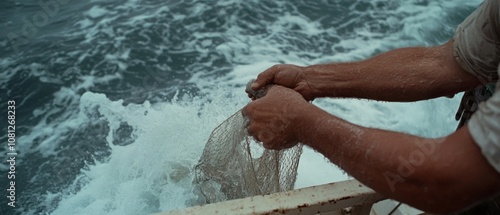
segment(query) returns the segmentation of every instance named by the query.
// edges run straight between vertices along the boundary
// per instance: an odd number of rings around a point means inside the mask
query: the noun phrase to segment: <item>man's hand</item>
[[[263,142],[265,148],[279,150],[289,148],[295,146],[299,141],[299,134],[300,130],[297,119],[299,115],[305,113],[306,109],[313,105],[311,105],[298,93],[293,90],[280,86],[271,86],[268,90],[267,94],[263,97],[252,102],[243,109],[242,114],[249,120],[249,124],[247,128],[248,133],[259,141]]]
[[[319,64],[303,67],[292,65],[276,65],[259,74],[251,89],[257,90],[269,85],[279,85],[293,89],[298,92],[308,101],[322,97],[347,98],[362,98],[385,101],[415,101],[451,95],[480,86],[481,82],[474,76],[462,69],[455,59],[452,40],[442,45],[433,47],[414,47],[397,49],[381,54],[369,59],[357,62]]]
[[[251,88],[256,91],[268,85],[278,85],[289,88],[293,89],[302,95],[307,101],[311,101],[315,98],[314,94],[314,90],[308,83],[306,79],[306,67],[302,67],[294,65],[288,64],[284,64],[282,65],[275,65],[266,70],[258,75],[258,76]],[[250,98],[255,99],[248,91]]]

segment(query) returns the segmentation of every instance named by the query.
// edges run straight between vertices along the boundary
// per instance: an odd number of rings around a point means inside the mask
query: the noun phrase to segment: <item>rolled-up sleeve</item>
[[[492,97],[486,101],[479,104],[479,108],[472,116],[467,125],[472,137],[481,150],[483,155],[496,170],[500,173],[500,81],[498,81],[500,74],[499,66],[500,60],[500,0],[485,0],[457,29],[453,41],[453,53],[456,60],[463,69],[475,76],[484,84],[497,82],[496,89]]]
[[[456,60],[463,69],[474,75],[484,84],[496,81],[500,77],[497,73],[497,68],[500,62],[500,1],[496,0],[485,0],[470,16],[466,18],[464,22],[460,24],[456,31],[453,44],[454,56]]]

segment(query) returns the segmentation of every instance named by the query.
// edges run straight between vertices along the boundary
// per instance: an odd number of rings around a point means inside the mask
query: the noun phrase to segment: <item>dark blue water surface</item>
[[[319,1],[293,0],[264,1],[258,0],[243,1],[177,0],[168,1],[142,0],[91,1],[87,0],[31,0],[21,1],[5,0],[0,2],[0,126],[0,153],[2,158],[0,180],[0,214],[50,214],[69,193],[77,193],[87,182],[76,177],[84,170],[98,162],[106,162],[112,151],[109,145],[122,145],[135,144],[131,129],[126,123],[114,132],[118,136],[110,143],[106,138],[110,130],[107,121],[95,112],[88,115],[88,120],[70,123],[81,114],[80,97],[86,92],[103,93],[112,101],[122,99],[125,104],[142,104],[147,100],[152,103],[171,101],[174,96],[205,98],[215,87],[226,86],[222,81],[236,66],[253,64],[260,61],[305,64],[333,61],[360,60],[384,51],[403,46],[440,44],[450,39],[457,25],[477,6],[480,1],[436,1],[414,0],[401,1],[385,0],[370,1],[360,0],[323,0]],[[7,150],[7,100],[15,100],[16,109],[16,208],[7,205]],[[165,208],[154,208],[146,211],[159,211]],[[147,207],[160,207],[154,204]]]

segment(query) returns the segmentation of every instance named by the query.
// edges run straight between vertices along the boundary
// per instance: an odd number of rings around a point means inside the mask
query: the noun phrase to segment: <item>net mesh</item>
[[[300,144],[294,147],[280,151],[274,150],[268,150],[264,148],[251,137],[247,135],[244,125],[245,121],[240,110],[227,119],[216,128],[211,134],[207,142],[199,162],[195,167],[195,183],[203,202],[208,203],[212,203],[227,200],[247,197],[257,195],[263,195],[271,193],[285,191],[293,189],[296,178],[299,159],[302,152],[302,145]]]

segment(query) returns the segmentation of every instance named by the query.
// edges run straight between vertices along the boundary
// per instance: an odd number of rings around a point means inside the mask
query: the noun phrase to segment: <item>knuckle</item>
[[[272,66],[266,70],[262,73],[260,73],[264,76],[269,77],[273,77],[275,73],[279,72],[282,68],[282,65],[280,64],[276,64]]]
[[[283,64],[276,64],[272,66],[271,69],[272,70],[278,70],[282,68]]]

